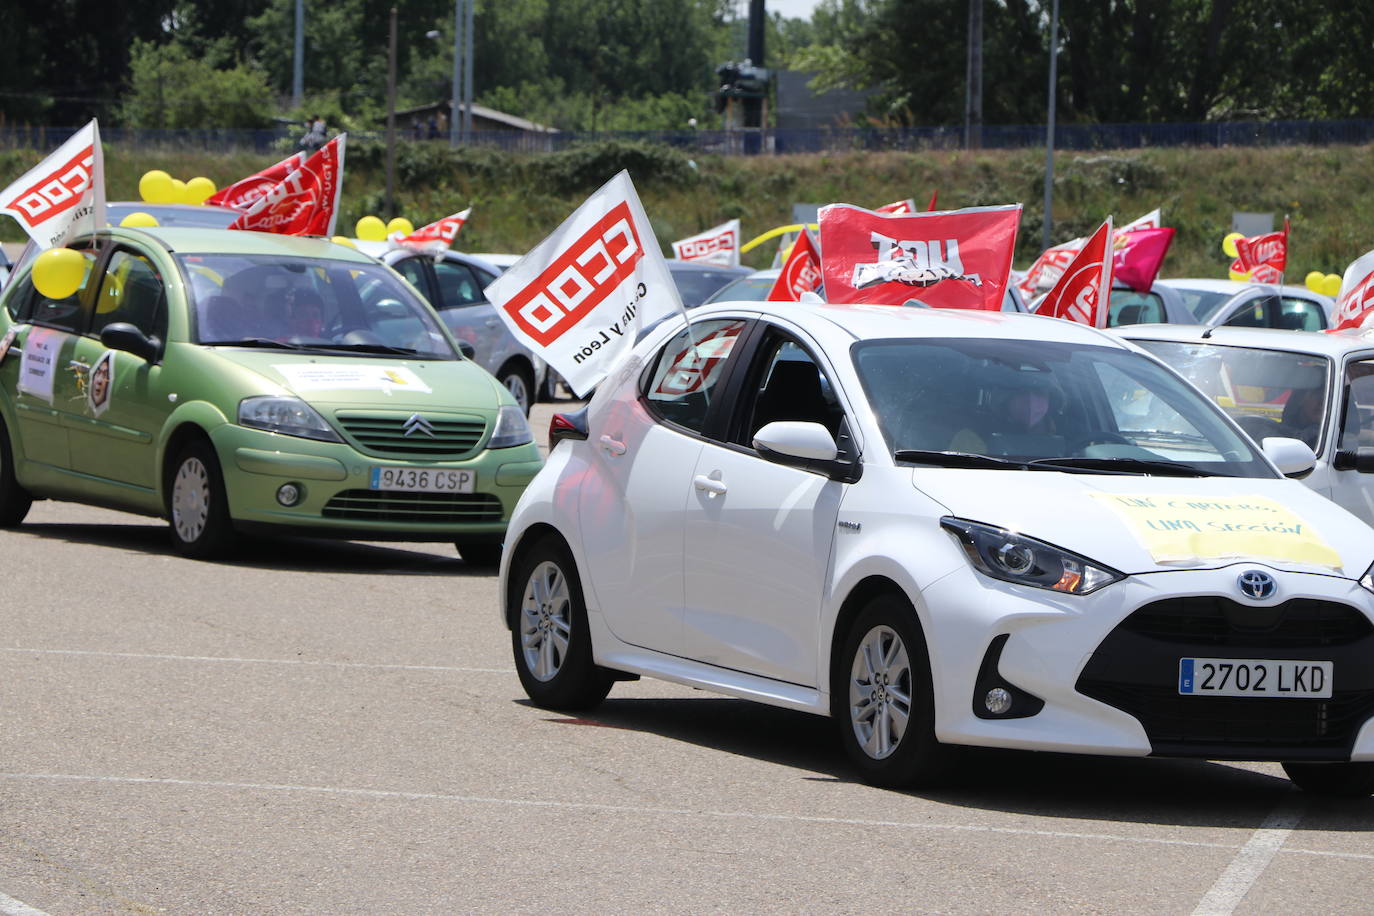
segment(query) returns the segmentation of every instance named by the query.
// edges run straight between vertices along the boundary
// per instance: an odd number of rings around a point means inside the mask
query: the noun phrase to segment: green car
[[[284,533],[373,540],[451,541],[472,564],[494,564],[515,502],[543,462],[523,414],[508,391],[463,354],[434,312],[397,273],[355,250],[325,240],[213,229],[109,229],[70,244],[86,257],[86,277],[77,293],[56,301],[35,290],[28,266],[20,266],[0,297],[0,526],[21,523],[34,498],[69,500],[167,518],[177,551],[201,559],[224,554],[239,533]]]

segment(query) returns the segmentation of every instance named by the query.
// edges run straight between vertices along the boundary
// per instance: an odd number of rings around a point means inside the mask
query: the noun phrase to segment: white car
[[[1292,439],[1269,439],[1262,452],[1219,408],[1157,361],[1102,332],[1050,318],[905,307],[717,303],[652,327],[582,412],[554,416],[550,456],[514,511],[501,564],[503,611],[522,685],[535,704],[568,710],[596,705],[617,679],[645,675],[837,719],[840,741],[866,780],[883,785],[930,782],[949,772],[964,745],[1103,754],[1277,760],[1309,791],[1370,794],[1374,783],[1374,530],[1285,474],[1304,474],[1313,464],[1311,449]]]
[[[1316,452],[1315,468],[1302,482],[1374,526],[1374,339],[1362,333],[1313,334],[1308,332],[1226,327],[1206,332],[1200,327],[1155,326],[1127,328],[1114,332],[1151,352],[1209,396],[1258,442],[1275,435],[1301,439]]]
[[[1203,325],[1317,331],[1330,327],[1334,300],[1301,286],[1277,286],[1203,278],[1170,278],[1156,281],[1153,293],[1172,291],[1195,318],[1191,323]],[[1149,308],[1144,308],[1135,323],[1149,322]]]

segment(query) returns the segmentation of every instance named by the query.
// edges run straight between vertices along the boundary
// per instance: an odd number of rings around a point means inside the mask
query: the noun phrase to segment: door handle
[[[608,435],[601,435],[599,439],[599,443],[603,449],[613,456],[620,456],[625,454],[627,450],[626,444],[613,438]]]
[[[726,494],[728,488],[724,482],[720,480],[702,475],[696,475],[693,480],[696,489],[707,493],[712,497]]]

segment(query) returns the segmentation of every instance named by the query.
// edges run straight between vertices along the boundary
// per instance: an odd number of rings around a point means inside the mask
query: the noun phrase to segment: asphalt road
[[[198,563],[173,556],[162,522],[70,505],[41,502],[20,529],[0,533],[5,584],[0,629],[0,914],[175,913],[202,914],[535,912],[1374,913],[1374,802],[1317,801],[1292,790],[1276,766],[1086,758],[1001,752],[975,755],[960,786],[928,794],[883,791],[856,783],[837,748],[829,721],[650,681],[617,685],[608,703],[581,719],[528,706],[513,672],[508,634],[498,621],[496,577],[466,568],[450,546],[281,540],[252,543],[234,563]]]

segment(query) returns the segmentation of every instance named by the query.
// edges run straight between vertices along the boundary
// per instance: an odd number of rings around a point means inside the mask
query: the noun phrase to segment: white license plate
[[[1180,658],[1178,694],[1235,697],[1297,698],[1328,698],[1332,697],[1333,663],[1327,661],[1272,660],[1204,658]]]
[[[370,489],[384,491],[428,492],[443,493],[474,493],[476,478],[475,471],[465,470],[421,469],[396,467],[373,467],[371,471]]]

